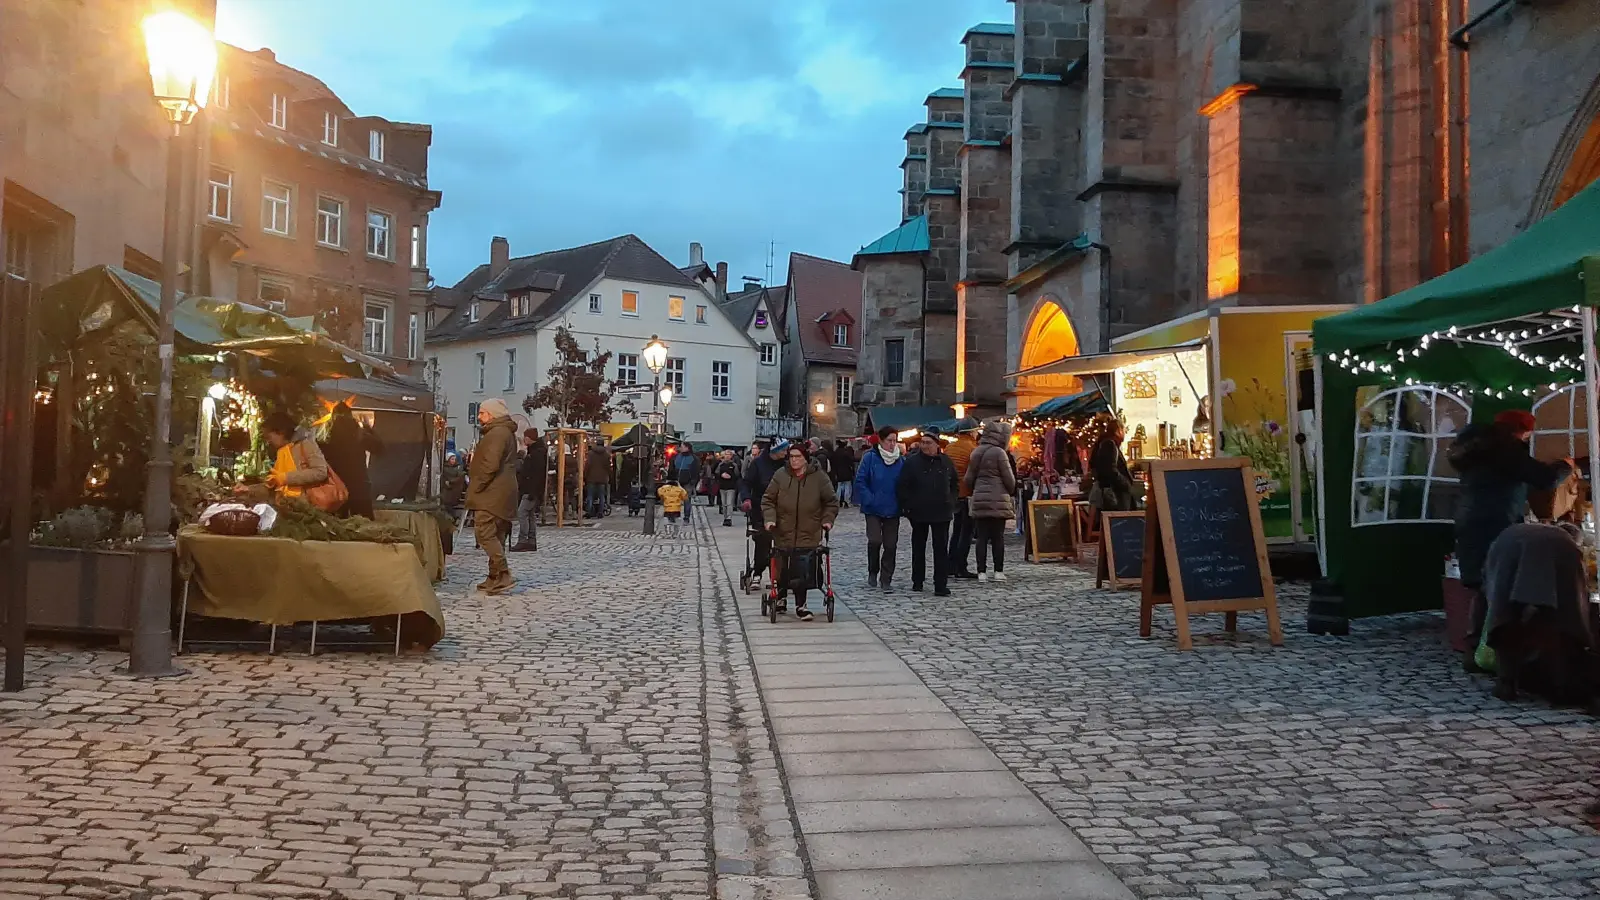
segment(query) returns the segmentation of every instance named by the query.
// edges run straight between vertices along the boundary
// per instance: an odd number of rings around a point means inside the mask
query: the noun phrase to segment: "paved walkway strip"
[[[900,659],[841,603],[836,623],[824,623],[820,598],[811,601],[819,619],[806,625],[785,616],[775,626],[759,615],[759,599],[753,594],[740,602],[743,624],[806,849],[822,900],[1132,900],[1133,895]],[[743,555],[743,530],[715,528],[715,534],[733,584]],[[842,600],[849,597],[848,583],[835,579]]]

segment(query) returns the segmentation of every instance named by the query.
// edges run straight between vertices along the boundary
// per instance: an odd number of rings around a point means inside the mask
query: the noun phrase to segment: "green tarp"
[[[1102,391],[1097,388],[1076,394],[1057,397],[1040,404],[1032,409],[1019,414],[1019,420],[1025,424],[1031,421],[1091,416],[1097,413],[1110,412],[1110,406]]]
[[[1462,266],[1415,287],[1355,310],[1317,320],[1313,326],[1314,349],[1321,354],[1368,348],[1391,342],[1407,342],[1450,327],[1483,325],[1580,305],[1600,306],[1600,185],[1599,181],[1513,239]]]

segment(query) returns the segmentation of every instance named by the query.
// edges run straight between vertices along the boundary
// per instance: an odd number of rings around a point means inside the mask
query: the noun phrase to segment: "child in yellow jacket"
[[[665,516],[669,522],[677,522],[681,514],[685,503],[688,497],[688,492],[682,487],[675,483],[666,483],[658,489],[658,496],[662,503]]]

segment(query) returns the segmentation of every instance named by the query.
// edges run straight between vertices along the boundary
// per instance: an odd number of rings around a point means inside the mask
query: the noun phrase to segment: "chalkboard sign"
[[[1100,530],[1100,561],[1096,587],[1106,582],[1118,590],[1141,586],[1146,527],[1144,511],[1129,512],[1106,512],[1102,514],[1102,526]]]
[[[1034,500],[1028,502],[1027,509],[1031,557],[1034,562],[1053,559],[1078,558],[1078,539],[1074,500]]]
[[[1189,614],[1226,612],[1228,631],[1236,630],[1238,611],[1265,610],[1272,644],[1281,644],[1282,638],[1252,472],[1245,458],[1202,460],[1163,460],[1151,462],[1151,479],[1154,501],[1146,515],[1141,607],[1141,636],[1150,636],[1154,606],[1170,603],[1174,606],[1179,648],[1190,649]]]

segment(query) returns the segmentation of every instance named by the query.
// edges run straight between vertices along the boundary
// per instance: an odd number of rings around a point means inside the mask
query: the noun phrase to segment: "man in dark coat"
[[[337,513],[343,517],[358,516],[370,519],[374,518],[374,495],[368,471],[368,454],[375,456],[383,452],[383,444],[370,430],[357,422],[350,407],[341,401],[332,411],[328,438],[322,445],[323,454],[328,464],[344,483],[348,492],[348,501]]]
[[[1574,469],[1571,460],[1547,463],[1532,459],[1528,442],[1536,426],[1532,413],[1522,410],[1504,410],[1488,425],[1470,425],[1458,435],[1449,453],[1449,462],[1460,475],[1460,498],[1455,518],[1456,550],[1463,585],[1475,593],[1465,666],[1470,671],[1479,671],[1473,658],[1482,636],[1487,607],[1482,592],[1484,563],[1491,545],[1500,533],[1525,517],[1529,489],[1550,490],[1569,476]]]
[[[503,400],[492,398],[480,404],[478,418],[482,431],[470,458],[466,507],[473,512],[477,541],[489,558],[489,576],[477,588],[490,594],[501,594],[511,589],[516,583],[507,564],[504,541],[510,532],[519,504],[517,429]]]
[[[768,571],[773,545],[771,536],[764,526],[761,500],[774,476],[785,466],[786,454],[790,445],[787,441],[774,440],[764,452],[757,453],[746,468],[740,484],[738,496],[741,508],[747,514],[750,532],[755,548],[753,566],[748,574],[756,581]]]
[[[895,486],[902,513],[912,524],[912,591],[923,592],[926,575],[928,542],[932,539],[934,587],[935,596],[948,596],[949,562],[948,554],[950,523],[955,514],[959,491],[956,467],[942,451],[939,429],[930,427],[921,433],[915,453],[910,454]]]
[[[829,461],[828,472],[838,494],[842,506],[847,507],[851,506],[857,462],[856,454],[848,441],[842,439],[837,441]]]
[[[523,440],[525,448],[518,470],[517,478],[520,497],[518,516],[521,526],[520,538],[511,552],[529,552],[537,550],[537,526],[542,510],[548,459],[548,451],[536,428],[530,427],[524,431]]]
[[[1488,646],[1494,650],[1498,678],[1494,696],[1507,701],[1516,700],[1520,689],[1532,690],[1559,704],[1583,704],[1591,698],[1599,685],[1594,628],[1578,528],[1570,523],[1555,525],[1525,523],[1511,525],[1491,544],[1485,564],[1483,588],[1489,610],[1486,627]]]

